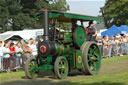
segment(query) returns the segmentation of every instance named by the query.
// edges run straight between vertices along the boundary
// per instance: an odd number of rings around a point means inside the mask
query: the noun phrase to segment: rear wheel
[[[57,77],[57,78],[62,79],[67,77],[69,69],[68,64],[68,62],[66,58],[62,56],[61,57],[57,57],[54,64],[54,71]]]
[[[31,57],[27,59],[25,66],[25,73],[27,77],[27,78],[32,79],[37,77],[39,72],[37,68],[38,68],[38,65],[36,59],[37,58]]]
[[[101,59],[100,50],[98,46],[95,42],[89,41],[91,42],[85,42],[81,47],[82,52],[83,56],[83,70],[85,74],[92,75],[97,74],[99,72],[101,63]]]

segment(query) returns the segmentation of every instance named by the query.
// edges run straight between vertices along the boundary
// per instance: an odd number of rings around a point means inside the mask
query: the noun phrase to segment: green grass
[[[107,63],[116,61],[120,61],[123,60],[128,59],[128,55],[124,55],[126,56],[117,56],[115,57],[102,59],[102,63]]]
[[[1,85],[128,85],[128,68],[127,70],[128,66],[128,55],[124,56],[120,56],[112,58],[104,59],[102,61],[103,66],[104,66],[106,67],[102,67],[101,72],[97,75],[92,76],[82,75],[68,76],[66,79],[60,80],[54,78],[44,77],[42,78],[38,78],[34,80],[23,79],[21,78],[25,76],[25,75],[23,71],[18,72],[4,73],[0,73],[0,80],[2,81]],[[118,70],[119,71],[114,71],[114,70]],[[109,71],[111,72],[106,72]]]
[[[21,79],[22,76],[26,76],[25,75],[24,71],[18,71],[20,72],[16,72],[6,73],[0,73],[0,80],[15,79]]]
[[[94,85],[92,84],[97,85],[118,85],[119,84],[124,85],[128,85],[128,72],[119,72],[119,73],[105,74],[101,75],[91,76],[80,78],[79,77],[77,78],[72,80],[71,78],[70,82],[73,83],[70,85],[74,84],[79,85],[83,84],[81,85]],[[62,85],[64,85],[63,83]]]

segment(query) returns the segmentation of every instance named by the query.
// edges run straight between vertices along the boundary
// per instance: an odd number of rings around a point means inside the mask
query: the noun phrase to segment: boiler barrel
[[[70,51],[70,46],[68,45],[61,44],[49,41],[44,41],[39,45],[38,52],[39,56],[45,57],[50,56],[60,56],[64,54],[68,54]]]

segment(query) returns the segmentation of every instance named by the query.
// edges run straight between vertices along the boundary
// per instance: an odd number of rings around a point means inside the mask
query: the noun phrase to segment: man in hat
[[[93,21],[90,21],[89,24],[88,28],[87,26],[89,32],[87,38],[88,41],[95,41],[96,39],[96,34],[97,36],[96,30],[93,25]]]

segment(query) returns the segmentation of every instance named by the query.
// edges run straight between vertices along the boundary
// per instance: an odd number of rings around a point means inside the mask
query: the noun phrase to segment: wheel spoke
[[[99,56],[99,55],[95,52],[94,51],[94,56],[95,56],[97,60]]]
[[[93,52],[92,48],[89,48],[89,53],[92,54],[93,54]]]
[[[88,54],[88,61],[91,61],[91,56],[94,56],[92,54]]]
[[[93,48],[93,52],[95,52],[96,49],[97,51],[97,48],[94,44]]]
[[[88,63],[92,61],[90,60],[88,60]]]

